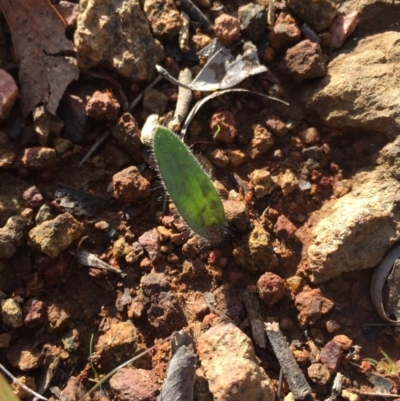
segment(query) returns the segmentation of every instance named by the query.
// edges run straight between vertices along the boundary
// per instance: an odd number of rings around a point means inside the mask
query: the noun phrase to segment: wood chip
[[[260,313],[260,308],[258,300],[255,294],[247,291],[244,291],[242,295],[243,301],[247,311],[252,331],[253,338],[257,346],[261,348],[266,348],[266,340],[264,327],[264,323]]]
[[[303,399],[310,394],[312,390],[297,363],[287,344],[287,342],[283,334],[280,330],[277,321],[272,323],[266,323],[265,328],[267,336],[271,344],[277,358],[290,389],[295,399]]]

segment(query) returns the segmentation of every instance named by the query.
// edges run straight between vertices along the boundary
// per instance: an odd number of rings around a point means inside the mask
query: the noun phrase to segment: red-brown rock
[[[214,32],[216,36],[219,40],[224,46],[228,46],[240,39],[240,23],[238,19],[232,16],[226,14],[222,14],[216,18],[214,22]]]
[[[309,40],[304,40],[292,48],[288,49],[280,64],[282,71],[289,75],[294,79],[298,81],[324,76],[327,73],[326,58],[322,53],[321,48],[317,43],[314,43]]]
[[[285,292],[285,287],[284,282],[281,277],[275,274],[270,272],[266,272],[261,276],[257,282],[257,291],[260,299],[268,305],[272,305],[280,300],[283,296]]]
[[[23,193],[23,198],[27,206],[33,209],[36,209],[40,207],[43,203],[43,197],[39,190],[36,186],[33,186],[29,188]]]
[[[117,173],[113,177],[113,184],[114,190],[113,194],[116,199],[121,202],[130,203],[136,200],[144,199],[150,196],[150,185],[149,181],[142,176],[139,171],[137,167],[131,166]]]
[[[33,147],[25,149],[24,154],[21,161],[24,166],[29,169],[36,170],[52,169],[57,163],[57,157],[55,149],[44,147]]]
[[[277,220],[274,226],[273,230],[277,237],[281,239],[287,239],[293,235],[297,229],[295,225],[287,218],[283,215],[280,215]]]
[[[279,15],[273,28],[269,34],[268,37],[272,48],[277,51],[286,49],[290,46],[295,44],[299,41],[301,36],[301,32],[295,20],[288,14],[283,12],[279,14]]]
[[[88,116],[96,120],[102,120],[113,121],[118,118],[118,113],[120,109],[120,105],[111,92],[106,91],[106,92],[95,91],[91,98],[89,100],[86,106],[86,112]]]
[[[154,262],[160,257],[160,242],[158,233],[157,229],[154,228],[154,229],[147,231],[141,235],[138,239],[139,244],[145,249],[148,254],[151,261]]]
[[[34,298],[30,298],[24,303],[23,307],[23,311],[25,316],[24,321],[24,325],[29,328],[33,328],[39,326],[44,322],[46,311],[45,303],[44,302]]]
[[[320,359],[322,364],[326,366],[330,371],[335,372],[340,364],[343,353],[343,346],[335,341],[329,341],[322,349],[320,355]]]
[[[295,299],[295,305],[299,312],[299,317],[300,323],[304,325],[307,324],[313,325],[321,316],[329,312],[332,307],[333,307],[334,303],[330,300],[324,297],[319,289],[313,289],[304,291],[298,294]]]
[[[15,82],[13,77],[4,70],[0,70],[0,91],[1,95],[0,102],[0,119],[5,120],[8,116],[10,111],[13,106],[16,99],[18,98],[19,94],[18,88]]]
[[[124,113],[120,118],[117,123],[112,133],[112,134],[116,139],[121,147],[123,149],[131,156],[136,163],[140,162],[142,158],[142,153],[141,132],[139,127],[134,117],[129,113]]]
[[[157,382],[157,378],[152,374],[152,371],[142,369],[122,368],[110,379],[110,386],[120,401],[156,401],[159,390],[159,386]]]
[[[214,139],[218,143],[231,143],[234,141],[237,134],[235,117],[231,112],[227,111],[222,111],[214,114],[211,119],[210,126],[211,129],[210,132]]]

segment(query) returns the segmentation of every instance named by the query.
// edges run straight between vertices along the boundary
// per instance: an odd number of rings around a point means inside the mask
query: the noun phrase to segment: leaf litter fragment
[[[79,72],[76,59],[67,54],[73,54],[74,49],[72,42],[65,37],[65,22],[48,0],[0,0],[0,7],[10,28],[15,52],[19,60],[20,65],[19,72],[19,77],[21,89],[21,108],[25,118],[38,104],[45,104],[47,109],[51,114],[55,115],[60,100],[70,82],[78,78]]]
[[[79,251],[76,255],[77,261],[84,266],[93,267],[106,270],[120,275],[123,279],[127,274],[121,271],[114,268],[110,265],[98,258],[93,254],[86,251]]]
[[[396,261],[400,256],[400,242],[398,242],[387,252],[381,261],[376,267],[373,274],[371,282],[370,292],[372,303],[380,317],[384,320],[389,323],[400,324],[400,320],[395,320],[390,318],[385,310],[383,302],[383,291],[385,284],[387,278],[394,267]],[[396,293],[398,298],[399,291],[397,286],[395,287],[390,294]],[[396,280],[391,279],[392,282]]]
[[[173,355],[170,361],[166,374],[166,378],[162,386],[161,392],[156,401],[192,401],[194,396],[194,389],[196,365],[196,357],[193,350],[194,346],[194,341],[189,335],[183,332],[177,332],[171,340],[172,344],[172,349]]]
[[[199,73],[190,84],[184,84],[175,79],[167,70],[156,64],[157,71],[167,80],[179,86],[182,86],[193,91],[201,91],[203,92],[221,90],[231,88],[237,85],[248,77],[268,71],[267,67],[259,63],[256,47],[249,42],[244,45],[245,51],[235,58],[231,50],[225,47],[219,42],[215,40],[199,52],[200,56],[209,56],[207,62]]]

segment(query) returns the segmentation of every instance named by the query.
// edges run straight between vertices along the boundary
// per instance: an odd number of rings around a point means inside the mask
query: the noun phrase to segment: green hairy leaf
[[[1,374],[0,375],[0,400],[3,401],[20,401],[20,399],[16,396],[7,382]]]
[[[213,243],[219,243],[222,239],[225,226],[225,215],[223,205],[217,191],[212,182],[190,151],[180,139],[173,133],[167,129],[162,127],[157,127],[153,140],[153,147],[155,156],[162,179],[167,190],[179,213],[193,231]]]

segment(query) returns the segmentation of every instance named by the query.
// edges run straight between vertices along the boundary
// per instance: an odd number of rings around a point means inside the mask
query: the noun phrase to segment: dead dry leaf
[[[400,258],[400,242],[397,242],[385,255],[381,261],[376,267],[371,282],[370,293],[372,302],[377,312],[381,318],[387,322],[394,324],[400,324],[400,320],[394,320],[389,317],[387,312],[385,309],[383,301],[383,291],[386,281],[394,267],[396,260]],[[389,304],[389,308],[397,310],[398,296],[394,297],[394,293],[398,293],[398,288],[395,287],[390,289],[391,304]],[[397,284],[395,279],[398,273],[395,271],[390,277],[389,287],[393,287],[393,281],[395,286]],[[392,309],[389,313],[394,313]]]
[[[14,49],[20,64],[19,76],[21,89],[21,108],[25,117],[39,104],[45,104],[47,109],[51,114],[55,114],[60,100],[66,88],[71,81],[77,79],[79,74],[76,59],[70,56],[74,50],[72,42],[65,37],[65,24],[63,20],[48,0],[0,0],[0,7],[11,30]]]
[[[157,71],[167,80],[177,85],[194,91],[198,90],[204,92],[228,89],[237,85],[248,77],[268,71],[267,67],[259,63],[256,47],[249,42],[245,44],[243,54],[240,54],[235,57],[232,53],[231,49],[225,47],[219,42],[215,40],[199,52],[200,56],[208,57],[207,62],[198,74],[190,84],[185,84],[178,81],[167,72],[163,67],[156,65]]]

